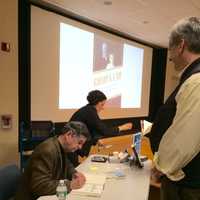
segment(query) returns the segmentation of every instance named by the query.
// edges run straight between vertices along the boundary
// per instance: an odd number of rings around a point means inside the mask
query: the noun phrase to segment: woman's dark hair
[[[91,138],[89,131],[87,127],[84,123],[77,121],[71,121],[67,123],[66,123],[62,129],[61,130],[60,135],[64,134],[70,131],[73,131],[71,132],[78,136],[82,135],[86,137],[88,141],[89,140],[91,139],[90,136]]]
[[[102,92],[98,90],[92,90],[94,91],[90,91],[88,94],[87,99],[90,105],[96,105],[97,103],[107,99],[106,95]]]

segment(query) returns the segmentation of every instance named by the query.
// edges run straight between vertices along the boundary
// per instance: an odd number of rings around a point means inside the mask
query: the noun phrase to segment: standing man
[[[85,181],[85,176],[81,173],[76,171],[70,161],[66,158],[66,153],[75,151],[82,148],[83,145],[90,136],[87,127],[83,123],[71,121],[64,126],[59,136],[50,138],[45,141],[36,147],[28,162],[23,174],[22,177],[21,183],[16,195],[16,200],[36,200],[38,197],[46,195],[52,195],[56,194],[56,188],[58,184],[60,179],[64,179],[69,193],[73,189],[79,189],[84,185]]]
[[[175,24],[171,32],[169,40],[169,51],[170,59],[175,65],[175,69],[179,71],[183,71],[178,85],[174,91],[169,97],[163,106],[159,110],[155,119],[151,132],[149,136],[153,152],[156,152],[154,158],[156,170],[156,174],[161,177],[161,200],[200,200],[200,18],[195,17],[191,17],[182,20]]]

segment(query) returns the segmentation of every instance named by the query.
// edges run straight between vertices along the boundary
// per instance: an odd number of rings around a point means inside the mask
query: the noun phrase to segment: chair
[[[18,185],[19,180],[21,173],[19,169],[16,165],[9,165],[0,168],[0,200],[8,200],[14,196]]]
[[[20,153],[20,165],[22,172],[27,162],[30,157],[30,156],[35,148],[35,147],[48,138],[54,136],[54,123],[51,121],[32,121],[29,123],[20,122],[20,135],[19,139]]]
[[[32,121],[30,122],[31,138],[33,140],[37,140],[42,141],[54,135],[54,125],[52,121]]]

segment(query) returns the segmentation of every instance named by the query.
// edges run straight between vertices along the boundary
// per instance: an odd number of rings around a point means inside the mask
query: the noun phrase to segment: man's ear
[[[178,48],[179,54],[182,54],[184,51],[186,43],[184,39],[181,39],[181,41],[179,45],[178,44]]]

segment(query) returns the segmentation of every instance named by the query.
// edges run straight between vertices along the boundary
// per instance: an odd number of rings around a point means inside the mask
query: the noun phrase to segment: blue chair
[[[19,169],[16,165],[9,165],[0,168],[0,200],[7,200],[14,196],[18,185],[19,180],[21,173]]]

